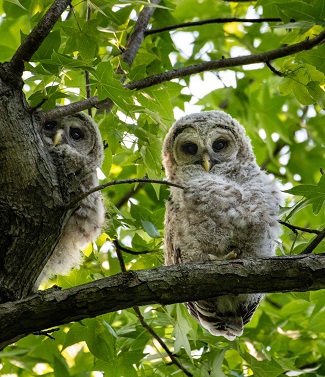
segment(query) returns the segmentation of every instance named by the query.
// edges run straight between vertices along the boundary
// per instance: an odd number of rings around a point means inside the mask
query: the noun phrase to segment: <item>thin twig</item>
[[[70,4],[72,0],[55,0],[51,7],[49,9],[27,37],[23,41],[14,54],[12,58],[9,63],[9,69],[13,72],[17,73],[22,74],[24,69],[24,62],[28,62],[34,54],[38,49],[44,40],[48,35],[64,11]]]
[[[133,308],[143,327],[157,340],[160,345],[165,351],[171,360],[173,364],[174,364],[183,371],[186,375],[190,377],[193,376],[186,368],[181,365],[177,359],[169,349],[162,339],[159,336],[147,323],[142,315],[138,306],[133,306]]]
[[[315,238],[314,240],[310,242],[310,244],[300,253],[303,254],[308,254],[312,253],[312,252],[320,243],[325,237],[325,227]]]
[[[145,36],[166,31],[169,31],[181,28],[196,26],[200,26],[208,24],[218,24],[236,22],[251,23],[274,22],[282,22],[281,18],[243,18],[229,17],[227,18],[216,18],[198,21],[188,22],[181,23],[160,28],[153,29],[149,29],[145,31]]]
[[[53,340],[55,340],[55,338],[50,334],[52,333],[61,330],[58,328],[52,328],[54,329],[47,330],[43,330],[31,333],[34,335],[43,336],[47,336],[49,338]]]
[[[174,364],[184,372],[187,376],[192,377],[192,373],[188,371],[181,365],[177,359],[169,349],[165,343],[161,338],[145,320],[138,306],[133,306],[133,308],[141,324],[157,341],[160,345],[165,351],[171,360],[173,364]],[[119,261],[120,267],[122,272],[127,272],[120,246],[118,243],[114,243],[117,256]]]
[[[283,221],[279,220],[279,223],[285,226],[290,229],[291,229],[296,235],[298,230],[301,231],[308,233],[317,234],[317,235],[321,233],[321,231],[315,229],[311,229],[297,226],[291,224]]]
[[[114,240],[113,243],[116,249],[120,249],[122,251],[132,255],[136,255],[149,254],[155,252],[155,250],[148,250],[138,251],[134,251],[121,245],[118,240]]]
[[[125,204],[127,203],[129,199],[135,195],[144,185],[144,183],[139,183],[136,187],[131,189],[124,195],[123,196],[116,204],[115,202],[115,207],[119,209]]]
[[[285,76],[284,75],[281,71],[279,71],[273,67],[270,63],[271,62],[267,62],[265,63],[270,70],[278,76],[281,77]]]
[[[91,98],[90,78],[90,75],[88,70],[85,70],[85,72],[86,96],[87,99]],[[87,8],[86,19],[86,21],[89,21],[91,17],[91,9],[89,5]],[[90,107],[88,110],[88,115],[91,116],[92,116],[92,112]]]
[[[70,203],[68,207],[70,208],[74,208],[79,202],[88,196],[93,193],[104,189],[111,186],[123,184],[145,183],[153,183],[165,185],[175,187],[182,189],[184,189],[184,187],[178,184],[171,182],[163,180],[159,180],[143,178],[136,178],[138,179],[133,179],[117,180],[108,182],[95,187],[84,193]]]

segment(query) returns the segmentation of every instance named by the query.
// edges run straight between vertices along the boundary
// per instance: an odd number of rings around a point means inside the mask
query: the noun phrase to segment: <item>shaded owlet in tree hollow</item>
[[[257,166],[250,142],[243,127],[226,113],[217,111],[209,111],[185,116],[174,123],[166,137],[163,150],[163,160],[168,180],[182,185],[184,189],[171,187],[171,196],[167,203],[165,222],[165,261],[167,265],[191,262],[200,262],[229,259],[274,256],[275,241],[281,233],[278,222],[279,206],[281,199],[281,194],[275,182]],[[221,335],[230,340],[243,334],[243,326],[249,322],[262,297],[262,294],[242,294],[221,296],[211,299],[185,303],[190,314],[213,335]]]
[[[48,147],[61,179],[59,183],[62,195],[68,202],[71,195],[83,193],[98,185],[97,168],[101,167],[103,159],[103,144],[98,127],[92,118],[83,113],[66,116],[59,119],[45,122],[42,130],[44,141]],[[99,236],[105,217],[105,210],[101,194],[98,190],[80,201],[79,206],[73,213],[64,226],[61,236],[55,249],[44,268],[35,285],[36,289],[44,278],[48,278],[55,274],[65,275],[69,273],[71,269],[81,264],[81,252],[88,244]]]

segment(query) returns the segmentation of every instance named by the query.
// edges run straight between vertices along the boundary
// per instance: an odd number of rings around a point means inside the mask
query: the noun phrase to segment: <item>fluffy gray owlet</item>
[[[257,166],[250,141],[241,125],[226,113],[217,111],[209,111],[185,116],[173,124],[164,141],[163,160],[168,180],[184,186],[184,190],[171,186],[171,196],[167,203],[165,222],[165,261],[167,265],[191,262],[200,262],[238,258],[274,256],[275,241],[281,233],[278,222],[279,206],[281,199],[281,193],[275,182]],[[211,299],[185,303],[190,314],[213,335],[221,335],[230,340],[242,335],[244,325],[249,322],[262,297],[262,294],[241,294],[236,296],[229,295],[221,296]]]
[[[103,144],[98,127],[92,118],[83,113],[63,117],[57,120],[47,121],[43,126],[43,138],[49,149],[53,158],[54,162],[64,178],[64,183],[60,182],[63,195],[68,197],[71,192],[83,193],[98,185],[97,173],[96,168],[101,167],[103,159]],[[65,275],[69,273],[71,269],[81,264],[81,252],[88,244],[99,236],[105,217],[105,209],[100,192],[95,192],[81,201],[78,208],[69,219],[65,225],[55,250],[45,266],[35,285],[36,290],[44,278],[48,278],[55,274]]]

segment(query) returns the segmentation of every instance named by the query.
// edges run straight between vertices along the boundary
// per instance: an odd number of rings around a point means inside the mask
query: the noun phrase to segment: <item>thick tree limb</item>
[[[273,60],[294,54],[303,51],[311,49],[324,42],[325,40],[325,31],[324,31],[312,39],[306,39],[305,41],[258,54],[254,54],[230,58],[208,61],[182,68],[171,70],[147,77],[143,79],[126,84],[125,87],[129,89],[134,89],[138,90],[153,86],[173,79],[180,78],[207,71],[211,71],[239,66],[249,65],[259,63],[268,63]],[[42,114],[47,119],[54,116],[62,116],[72,114],[76,112],[75,104],[71,104],[55,109],[48,110]],[[103,108],[106,101],[111,101],[108,99],[99,102],[96,96],[91,98],[78,102],[78,111],[84,110],[93,107]]]
[[[231,294],[265,292],[284,292],[317,290],[325,288],[325,255],[299,255],[298,256],[224,261],[217,261],[206,263],[177,265],[122,273],[90,283],[62,291],[50,289],[19,301],[7,303],[0,305],[0,348],[10,344],[16,339],[33,332],[75,321],[131,307],[157,303],[165,304],[210,298],[218,295]]]
[[[149,29],[145,31],[145,36],[162,32],[167,31],[175,30],[176,29],[189,27],[196,26],[200,26],[208,24],[218,24],[236,22],[247,23],[251,23],[274,22],[282,22],[281,18],[244,18],[228,17],[226,18],[216,18],[210,19],[191,22],[186,22],[155,29]]]
[[[17,50],[9,63],[9,69],[13,72],[22,75],[24,68],[24,62],[28,62],[34,54],[38,49],[44,40],[48,35],[64,11],[70,4],[72,0],[55,0],[51,7],[49,9],[44,16],[27,37],[26,37]]]

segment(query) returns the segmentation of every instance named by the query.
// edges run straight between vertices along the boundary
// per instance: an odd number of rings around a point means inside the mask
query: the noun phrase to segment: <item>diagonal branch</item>
[[[249,65],[259,63],[268,63],[273,60],[298,53],[307,50],[309,50],[325,42],[325,31],[324,31],[312,39],[307,39],[298,43],[262,53],[242,56],[234,58],[226,58],[204,62],[186,67],[172,70],[150,76],[140,80],[129,83],[125,85],[126,88],[139,90],[178,78],[180,78],[207,71],[211,71],[239,66]],[[47,118],[55,116],[60,114],[62,116],[72,114],[76,111],[73,103],[56,109],[49,110],[43,113],[43,116]],[[104,102],[108,100],[98,101],[97,97],[92,97],[92,98],[78,102],[78,111],[84,110],[90,107],[101,107]]]
[[[146,29],[149,22],[156,8],[155,6],[146,6],[139,15],[138,19],[135,25],[133,32],[128,39],[127,43],[126,48],[122,55],[122,61],[126,63],[129,66],[131,66],[138,51],[144,39],[146,33]],[[150,2],[152,5],[156,5],[160,3],[160,0],[151,0]]]
[[[48,35],[64,11],[70,4],[72,0],[55,0],[52,5],[43,17],[27,37],[23,41],[13,56],[9,64],[8,68],[13,72],[17,73],[22,74],[24,69],[24,62],[28,62],[34,54],[38,49],[44,40]]]
[[[141,312],[139,308],[136,304],[133,308],[141,324],[156,340],[165,351],[169,357],[173,364],[174,364],[186,374],[187,376],[192,377],[192,373],[190,373],[187,369],[183,367],[177,359],[169,349],[165,343],[162,339],[146,321]],[[114,242],[116,252],[119,260],[120,266],[122,272],[127,272],[125,264],[122,253],[119,245],[118,242]]]
[[[325,227],[310,243],[302,252],[301,254],[308,254],[312,253],[312,252],[321,242],[325,237]]]
[[[129,89],[142,89],[178,78],[179,78],[207,71],[217,70],[223,68],[228,68],[237,66],[241,66],[259,63],[267,63],[267,62],[303,51],[311,49],[325,41],[325,31],[324,31],[312,39],[307,39],[301,42],[292,45],[286,46],[273,50],[257,54],[246,55],[233,58],[229,58],[204,62],[186,67],[167,71],[159,74],[153,75],[143,79],[129,83],[125,87]]]
[[[195,263],[160,267],[147,270],[128,271],[116,275],[62,291],[50,289],[21,300],[0,305],[0,349],[17,339],[34,332],[61,325],[69,322],[97,316],[101,314],[138,306],[150,304],[169,304],[211,298],[219,295],[264,292],[290,292],[318,290],[325,288],[325,255],[299,255],[297,256],[223,261],[211,261],[207,263]]]
[[[153,29],[149,29],[145,31],[145,36],[162,32],[174,30],[179,28],[183,28],[195,26],[200,26],[208,24],[218,24],[235,22],[250,23],[274,22],[282,22],[281,18],[243,18],[230,17],[226,18],[216,18],[198,21],[188,22],[181,23],[160,28]]]

